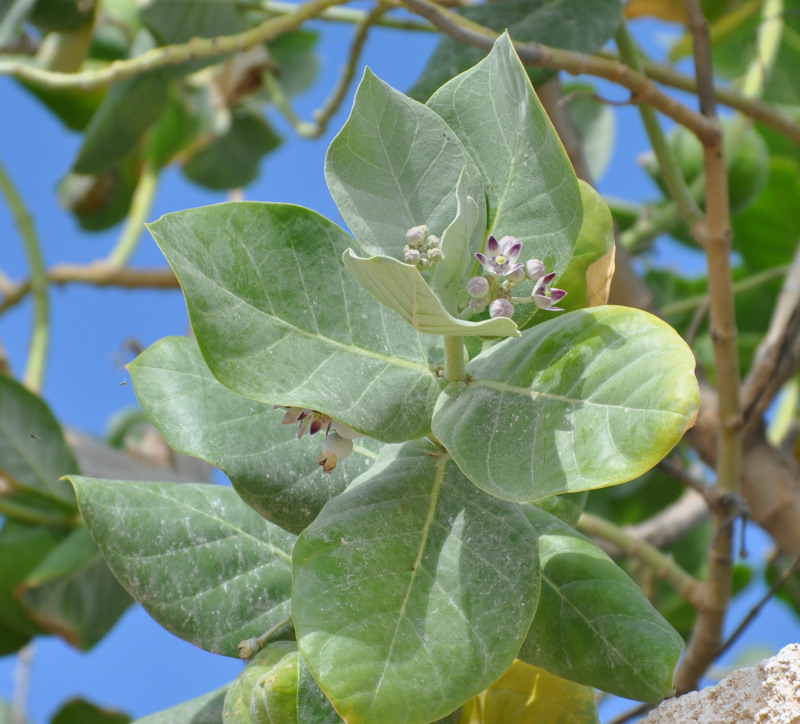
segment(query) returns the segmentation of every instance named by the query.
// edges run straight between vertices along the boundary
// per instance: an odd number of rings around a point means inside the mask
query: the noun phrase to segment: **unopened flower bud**
[[[477,313],[483,311],[486,307],[488,303],[488,299],[484,298],[478,299],[474,298],[470,300],[468,307],[473,313]]]
[[[427,255],[428,259],[430,263],[435,263],[439,261],[442,257],[442,251],[437,247],[429,248]]]
[[[497,299],[491,303],[489,311],[492,318],[505,317],[512,317],[514,313],[514,306],[509,300],[501,298],[502,299]]]
[[[426,242],[428,249],[438,248],[440,244],[440,238],[432,234],[427,236]]]
[[[332,427],[336,434],[343,438],[352,440],[362,435],[345,424],[337,420],[333,420]]]
[[[318,463],[326,473],[331,473],[336,467],[338,462],[346,457],[352,452],[353,446],[352,440],[342,437],[336,432],[332,432],[326,436],[323,442],[323,451],[318,457]]]
[[[422,246],[429,232],[427,225],[414,226],[406,232],[406,240],[409,246],[417,248]]]
[[[484,277],[472,277],[467,284],[467,290],[470,296],[475,299],[481,299],[485,297],[489,294],[490,286],[488,280]]]
[[[546,268],[543,262],[537,259],[530,259],[525,264],[525,274],[529,280],[536,282],[537,281],[546,274]]]
[[[422,257],[420,252],[416,249],[411,248],[405,252],[404,257],[405,262],[410,264],[417,265],[420,263]]]
[[[525,268],[519,267],[509,273],[506,278],[510,283],[515,284],[520,282],[525,279]]]

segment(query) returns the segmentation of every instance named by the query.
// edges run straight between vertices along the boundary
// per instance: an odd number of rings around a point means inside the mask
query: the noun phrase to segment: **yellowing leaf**
[[[611,281],[615,270],[615,247],[612,246],[607,253],[588,267],[586,271],[588,306],[592,307],[605,305],[608,301]]]
[[[594,693],[591,688],[565,680],[516,659],[506,673],[492,686],[466,703],[462,708],[461,724],[540,724],[544,722],[558,722],[564,724],[593,724],[598,721]]]
[[[663,20],[686,24],[688,19],[684,3],[673,0],[633,0],[629,4],[625,6],[624,13],[627,18],[635,18],[643,16],[651,16],[659,18]]]

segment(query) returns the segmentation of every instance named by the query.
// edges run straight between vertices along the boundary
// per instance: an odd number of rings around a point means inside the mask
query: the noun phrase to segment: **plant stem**
[[[22,239],[31,274],[30,288],[33,296],[33,327],[27,363],[23,381],[26,387],[37,394],[42,388],[49,345],[50,328],[49,311],[48,282],[40,245],[33,218],[13,182],[1,163],[0,165],[0,192],[5,198]]]
[[[577,527],[582,533],[600,538],[614,544],[627,556],[639,560],[650,568],[660,578],[664,580],[678,593],[696,608],[703,605],[702,584],[684,570],[669,556],[648,543],[628,533],[624,530],[600,517],[587,513],[582,513]]]
[[[294,11],[267,20],[257,26],[237,34],[207,38],[195,37],[186,43],[158,47],[127,60],[113,62],[101,69],[70,73],[49,72],[30,64],[13,61],[0,62],[0,75],[11,75],[24,81],[51,88],[75,88],[86,90],[102,88],[116,81],[166,66],[203,58],[243,51],[298,28],[306,21],[317,17],[329,7],[342,4],[348,0],[311,0],[297,6]]]
[[[322,12],[317,19],[333,22],[339,22],[357,24],[364,21],[368,13],[357,9],[333,7]],[[405,30],[428,32],[437,32],[435,28],[430,24],[412,20],[405,20],[387,17],[379,19],[373,23],[379,26]],[[264,10],[275,15],[283,15],[294,11],[297,7],[296,3],[282,2],[274,0],[269,0],[262,3],[256,3],[253,7]],[[397,6],[389,3],[383,4],[379,2],[379,6],[385,11]]]
[[[464,346],[462,337],[448,335],[444,337],[444,376],[447,382],[464,382],[466,378],[464,351]]]
[[[133,195],[130,209],[122,232],[114,248],[108,256],[108,265],[113,268],[120,268],[126,265],[135,251],[144,230],[144,224],[153,204],[156,191],[159,174],[158,170],[152,163],[146,162],[143,167],[141,176],[138,182]]]
[[[678,212],[690,227],[700,220],[702,213],[683,177],[681,170],[664,134],[654,108],[645,102],[638,105],[640,115],[661,171],[662,177],[670,195],[676,204]],[[639,51],[628,31],[626,23],[622,21],[616,35],[616,41],[622,60],[639,74],[643,72]]]

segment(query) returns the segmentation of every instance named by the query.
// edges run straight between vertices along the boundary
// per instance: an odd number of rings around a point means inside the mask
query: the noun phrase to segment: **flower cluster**
[[[285,407],[286,411],[282,420],[282,424],[293,424],[299,422],[298,438],[302,438],[305,433],[313,435],[324,429],[325,433],[322,446],[323,450],[317,458],[317,462],[323,469],[325,473],[331,473],[336,467],[338,462],[348,456],[353,451],[353,439],[362,435],[343,423],[313,409],[297,407]]]
[[[404,262],[415,265],[420,270],[433,265],[443,256],[439,246],[440,242],[438,237],[430,233],[426,224],[410,228],[406,233],[406,244],[403,249]]]
[[[471,299],[465,312],[470,314],[482,311],[488,306],[491,317],[513,317],[515,303],[534,303],[537,307],[550,311],[564,311],[556,305],[568,292],[551,286],[555,277],[555,272],[548,273],[543,262],[537,259],[531,259],[524,263],[518,261],[522,248],[522,243],[513,236],[504,236],[499,241],[491,234],[487,242],[486,253],[476,253],[475,255],[486,273],[482,276],[474,277],[467,282],[467,290]],[[513,286],[527,279],[535,284],[529,297],[519,298],[512,295]]]

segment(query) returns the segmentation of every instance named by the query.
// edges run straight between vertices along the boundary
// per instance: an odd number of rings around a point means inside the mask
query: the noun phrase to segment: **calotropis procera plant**
[[[658,463],[692,423],[699,403],[692,352],[669,326],[643,311],[601,305],[613,265],[611,215],[595,191],[578,181],[506,35],[485,59],[438,90],[424,106],[365,73],[348,122],[329,148],[326,172],[331,193],[354,236],[307,208],[284,204],[237,202],[169,214],[149,226],[183,287],[196,339],[168,337],[149,348],[129,367],[144,411],[174,449],[209,460],[230,476],[234,488],[72,478],[85,521],[120,583],[167,629],[209,651],[252,659],[240,677],[224,689],[149,718],[148,722],[187,721],[204,711],[210,721],[400,723],[471,721],[488,696],[513,696],[514,690],[556,701],[581,721],[594,720],[593,688],[652,703],[668,695],[683,642],[636,586],[600,549],[573,529],[585,491],[626,482]]]

